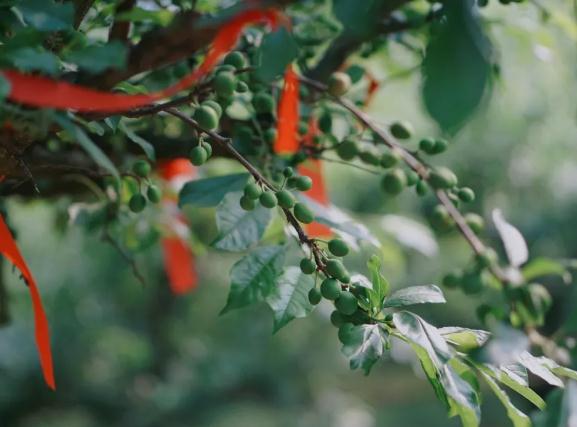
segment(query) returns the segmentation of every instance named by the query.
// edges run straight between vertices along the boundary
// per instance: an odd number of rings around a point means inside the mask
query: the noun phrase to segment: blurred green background
[[[214,252],[201,253],[197,258],[201,280],[197,292],[177,298],[170,295],[157,245],[137,255],[137,263],[149,282],[143,288],[114,249],[79,226],[59,232],[60,212],[69,201],[45,203],[9,200],[8,207],[11,222],[18,233],[19,245],[38,281],[51,325],[58,389],[54,394],[43,385],[33,339],[33,320],[27,289],[6,262],[2,271],[9,293],[12,322],[0,330],[0,427],[131,427],[230,426],[313,427],[458,426],[458,421],[449,419],[410,355],[402,346],[395,346],[390,359],[378,363],[369,377],[348,370],[346,359],[341,356],[335,330],[327,320],[332,308],[322,305],[307,319],[295,321],[272,337],[272,318],[266,307],[253,307],[217,316],[226,299],[228,270],[238,257]],[[473,187],[479,196],[472,209],[489,220],[491,210],[499,207],[527,238],[532,256],[577,257],[576,51],[577,31],[566,2],[551,2],[561,6],[544,22],[539,7],[494,5],[483,12],[490,23],[488,30],[498,49],[501,76],[493,84],[492,97],[453,140],[451,148],[438,162],[453,167],[463,184]],[[459,235],[438,236],[439,252],[428,257],[399,241],[382,227],[382,215],[404,215],[426,225],[423,213],[433,205],[409,192],[394,200],[373,196],[378,192],[379,178],[337,164],[325,163],[332,201],[369,227],[384,243],[380,254],[385,260],[385,274],[397,287],[438,282],[443,273],[466,262],[471,254]],[[413,122],[419,136],[438,133],[421,106],[419,71],[395,79],[398,73],[419,64],[419,56],[391,40],[387,54],[366,64],[379,79],[386,80],[369,111],[377,120],[406,119]],[[478,326],[473,313],[478,302],[457,291],[449,291],[447,305],[419,310],[434,325]],[[550,323],[553,330],[575,311],[574,287],[552,282],[544,283],[556,297]],[[211,211],[187,211],[200,242],[211,242]],[[509,426],[503,409],[486,393],[483,416],[483,426]],[[377,249],[367,246],[351,259],[351,269],[364,272],[362,261]],[[486,237],[500,249],[491,226]],[[548,392],[544,384],[534,383],[539,392]]]

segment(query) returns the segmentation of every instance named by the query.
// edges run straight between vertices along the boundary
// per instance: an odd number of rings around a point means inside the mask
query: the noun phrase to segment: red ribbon
[[[204,61],[198,68],[190,73],[177,83],[161,91],[145,95],[130,95],[98,91],[78,85],[53,80],[45,77],[28,75],[12,70],[1,71],[10,83],[11,89],[7,97],[12,101],[30,106],[60,109],[69,109],[86,112],[118,112],[145,106],[161,99],[169,97],[199,81],[202,77],[209,73],[225,54],[234,48],[244,28],[250,24],[263,23],[270,25],[273,29],[277,27],[281,18],[281,13],[274,9],[250,10],[239,14],[226,23],[217,33]]]
[[[297,135],[299,116],[299,82],[298,77],[294,71],[292,65],[288,64],[284,78],[284,85],[279,104],[278,113],[278,136],[274,146],[274,152],[281,154],[291,154],[297,152],[299,148],[297,139]]]
[[[9,228],[0,214],[0,253],[2,254],[20,270],[29,288],[33,306],[34,315],[36,344],[38,349],[42,369],[45,381],[50,388],[54,390],[56,389],[53,369],[51,347],[50,349],[50,334],[47,319],[36,283],[11,234]]]

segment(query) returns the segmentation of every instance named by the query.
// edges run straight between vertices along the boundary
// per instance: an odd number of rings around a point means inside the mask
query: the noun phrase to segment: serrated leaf
[[[505,249],[510,265],[514,267],[519,267],[527,261],[528,259],[529,252],[524,238],[518,229],[505,220],[502,213],[499,209],[495,209],[492,213],[493,221],[496,227]]]
[[[264,301],[271,293],[274,290],[277,278],[282,272],[282,267],[286,250],[285,246],[265,246],[254,250],[236,263],[232,268],[230,274],[231,284],[226,306],[222,309],[221,315],[233,309],[237,309],[255,303]]]
[[[257,78],[266,83],[270,82],[281,76],[284,72],[287,66],[297,57],[298,51],[298,47],[293,37],[285,27],[282,26],[276,31],[268,33],[264,36],[259,51],[260,64],[255,71]]]
[[[413,286],[397,290],[390,295],[384,302],[383,307],[388,308],[401,307],[418,304],[435,303],[446,303],[443,293],[439,287],[435,285],[427,285],[425,286]]]
[[[454,132],[474,113],[490,86],[491,68],[491,46],[473,12],[473,0],[444,2],[443,10],[446,18],[439,21],[433,28],[422,66],[423,81],[422,94],[427,111],[443,130]]]
[[[56,2],[52,0],[21,0],[17,2],[17,7],[22,14],[24,21],[29,25],[41,31],[58,31],[70,29],[73,23],[74,15],[74,6],[72,2]]]
[[[179,207],[190,205],[196,207],[213,207],[218,205],[228,193],[238,191],[244,188],[249,176],[247,173],[233,174],[209,178],[195,180],[185,184],[179,194]]]
[[[150,160],[155,161],[156,158],[154,146],[149,142],[137,134],[128,127],[124,122],[120,121],[118,125],[121,131],[125,134],[128,139],[138,145],[143,150],[146,155]]]
[[[127,49],[125,45],[118,41],[112,41],[105,45],[93,45],[85,46],[77,50],[68,52],[65,57],[65,61],[73,63],[87,72],[93,74],[100,73],[105,70],[110,69],[120,69],[125,68],[127,56]]]
[[[381,261],[379,257],[375,255],[372,255],[367,262],[367,266],[371,274],[371,280],[372,286],[368,293],[370,303],[373,309],[380,311],[383,307],[384,298],[388,295],[390,288],[390,284],[381,273]]]
[[[431,325],[415,314],[406,311],[402,311],[393,314],[393,321],[399,333],[407,339],[412,345],[420,348],[426,352],[430,358],[434,366],[439,369],[449,361],[452,356],[451,351],[447,343],[442,336],[438,329]]]
[[[564,387],[563,381],[556,376],[551,370],[559,366],[553,360],[543,357],[536,357],[527,352],[523,352],[519,358],[519,362],[532,373],[551,385],[562,388]]]
[[[248,249],[259,241],[262,237],[272,217],[271,210],[258,205],[253,211],[246,211],[241,208],[239,203],[242,192],[236,192],[227,194],[217,208],[216,217],[216,222],[219,234],[212,246],[218,249],[229,251],[242,251]]]
[[[473,349],[481,347],[490,338],[490,333],[486,331],[456,327],[444,327],[438,329],[447,342],[454,345],[459,351],[468,352]]]
[[[445,365],[440,371],[440,382],[444,389],[452,404],[454,411],[458,414],[461,419],[463,427],[477,427],[480,422],[480,415],[479,398],[477,393],[470,384],[458,375],[449,365]]]
[[[273,292],[267,297],[267,303],[273,311],[274,315],[274,332],[276,332],[294,319],[305,317],[313,310],[314,306],[311,305],[308,299],[308,293],[314,286],[314,280],[311,275],[306,275],[297,267],[292,266],[287,268],[278,280]]]
[[[506,409],[508,417],[513,423],[514,427],[531,427],[531,422],[529,417],[513,405],[509,397],[498,385],[490,376],[482,371],[480,371],[481,375],[498,398]]]
[[[119,173],[116,167],[104,152],[90,138],[81,128],[73,123],[64,115],[55,115],[54,119],[88,154],[95,162],[97,164],[109,172],[117,179],[119,179]]]
[[[342,352],[350,359],[350,368],[353,369],[361,368],[367,376],[373,365],[383,354],[387,337],[384,330],[378,324],[370,325],[351,325],[346,332],[343,342]]]

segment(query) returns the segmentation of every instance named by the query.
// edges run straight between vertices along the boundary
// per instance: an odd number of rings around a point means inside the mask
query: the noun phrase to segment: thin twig
[[[146,281],[143,275],[140,271],[138,267],[134,258],[122,248],[118,242],[111,236],[109,232],[108,227],[103,227],[102,237],[101,237],[103,241],[108,243],[117,250],[117,251],[126,262],[128,264],[131,266],[133,273],[137,280],[141,283],[143,287],[146,286]]]

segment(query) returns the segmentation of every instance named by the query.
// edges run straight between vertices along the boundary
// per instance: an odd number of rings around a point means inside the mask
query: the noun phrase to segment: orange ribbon
[[[284,85],[279,104],[278,113],[278,136],[275,142],[274,151],[280,154],[291,154],[297,152],[299,148],[297,139],[297,135],[299,116],[299,82],[298,77],[293,69],[292,65],[289,64],[286,70],[284,78]]]
[[[53,369],[51,347],[50,349],[50,334],[47,319],[36,283],[11,234],[9,228],[0,214],[0,253],[2,254],[20,270],[29,288],[33,306],[34,315],[36,344],[38,349],[42,369],[45,381],[50,388],[54,390],[56,389]]]

